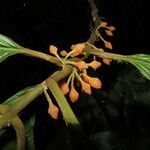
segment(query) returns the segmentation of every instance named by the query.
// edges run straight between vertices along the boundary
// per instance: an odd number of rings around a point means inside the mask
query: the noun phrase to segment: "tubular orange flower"
[[[68,53],[64,50],[63,49],[60,53],[61,56],[65,57],[67,54]]]
[[[71,102],[73,102],[73,103],[77,101],[79,97],[79,95],[77,91],[75,90],[74,86],[71,86],[71,89],[69,95]]]
[[[53,119],[58,119],[58,115],[59,111],[58,107],[53,104],[51,100],[49,103],[49,105],[48,112]]]
[[[69,91],[69,87],[67,83],[63,81],[60,85],[60,89],[61,89],[63,94],[66,95]]]
[[[102,85],[101,81],[97,78],[88,76],[87,74],[83,74],[82,76],[84,81],[85,81],[90,84],[93,88],[98,89],[99,89],[103,86]]]
[[[95,70],[101,66],[101,63],[95,60],[93,61],[87,65],[93,68]]]
[[[106,48],[111,49],[112,49],[112,44],[110,42],[106,41],[104,41],[104,44]]]
[[[103,62],[107,65],[111,65],[110,64],[112,60],[108,58],[103,58]]]
[[[57,50],[58,50],[56,46],[52,45],[50,45],[49,50],[51,54],[56,55],[57,55]]]

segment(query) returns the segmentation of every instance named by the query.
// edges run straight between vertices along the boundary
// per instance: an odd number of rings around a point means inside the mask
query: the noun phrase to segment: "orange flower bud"
[[[67,54],[68,53],[64,50],[63,50],[60,52],[61,56],[65,57]]]
[[[113,31],[117,29],[113,26],[109,26],[111,27],[106,27],[111,31]]]
[[[111,49],[112,49],[112,44],[110,42],[106,41],[104,43],[106,48]]]
[[[107,22],[101,22],[100,26],[102,27],[106,27],[107,26]]]
[[[72,50],[72,55],[75,56],[76,56],[82,53],[83,49],[85,48],[85,44],[81,43],[77,44],[72,46],[73,49]]]
[[[111,65],[110,64],[112,60],[108,58],[103,58],[103,62],[107,65]]]
[[[102,86],[102,85],[101,81],[97,78],[91,78],[89,81],[89,83],[92,87],[96,89],[100,89]]]
[[[87,65],[93,68],[95,70],[101,66],[101,63],[95,60],[93,61]]]
[[[101,81],[97,78],[91,77],[86,74],[81,75],[83,76],[84,81],[85,81],[90,84],[93,88],[98,89],[100,89],[102,85]]]
[[[74,43],[72,46],[71,44],[71,49],[74,49],[75,47]]]
[[[113,33],[111,31],[107,30],[105,30],[106,34],[109,36],[113,36]]]
[[[49,105],[48,112],[53,119],[58,119],[58,115],[59,111],[58,107],[55,106],[52,102],[53,101],[49,102]]]
[[[88,65],[83,61],[77,61],[79,62],[74,62],[74,65],[80,70],[87,69],[88,67]]]
[[[75,90],[74,86],[72,86],[70,91],[69,96],[72,103],[73,101],[73,103],[77,101],[79,97],[79,95],[77,91]]]
[[[83,81],[81,82],[82,88],[82,90],[86,93],[90,95],[91,95],[91,88],[89,84]]]
[[[51,54],[56,55],[57,55],[57,50],[58,50],[56,46],[52,45],[50,45],[49,50]]]
[[[62,82],[60,85],[60,89],[61,89],[63,94],[66,95],[69,91],[69,87],[67,83],[66,82]]]

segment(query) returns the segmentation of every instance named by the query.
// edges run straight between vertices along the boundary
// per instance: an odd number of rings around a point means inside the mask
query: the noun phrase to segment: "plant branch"
[[[45,60],[49,62],[54,63],[58,65],[61,63],[59,59],[57,57],[51,56],[47,54],[37,51],[29,49],[27,49],[25,48],[18,53],[23,54],[25,55],[39,58]]]

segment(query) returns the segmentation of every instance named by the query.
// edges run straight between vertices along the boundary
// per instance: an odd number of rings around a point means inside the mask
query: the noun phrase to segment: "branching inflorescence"
[[[112,50],[113,47],[110,41],[106,40],[101,33],[103,30],[106,36],[113,36],[115,29],[113,26],[109,26],[107,22],[101,21],[98,16],[98,11],[93,1],[89,0],[92,11],[93,20],[95,24],[91,30],[92,32],[90,38],[86,42],[74,44],[70,47],[70,51],[68,52],[64,50],[60,52],[57,47],[53,45],[49,46],[50,55],[48,54],[25,48],[17,44],[13,41],[5,36],[0,35],[0,62],[1,62],[10,56],[17,54],[21,54],[25,55],[39,58],[49,62],[54,63],[62,68],[51,75],[45,80],[41,83],[37,85],[23,90],[19,92],[1,104],[0,105],[0,128],[4,127],[10,124],[13,126],[16,131],[17,135],[17,150],[24,150],[24,129],[23,124],[20,119],[18,113],[28,105],[32,101],[43,92],[48,102],[48,112],[53,119],[58,119],[59,110],[60,110],[67,125],[73,126],[80,129],[80,124],[78,120],[72,110],[68,102],[64,96],[68,94],[71,102],[75,103],[79,98],[79,92],[80,90],[85,93],[91,95],[92,93],[92,89],[101,89],[102,83],[100,79],[94,76],[90,76],[88,69],[91,68],[95,71],[100,68],[102,64],[110,65],[112,60],[120,62],[128,62],[132,64],[148,79],[150,79],[150,55],[140,54],[126,56],[103,51],[106,50]],[[98,47],[94,44],[96,40],[101,40],[103,43],[103,45]],[[55,99],[58,106],[56,106],[51,98],[48,89],[50,91]],[[20,128],[18,124],[21,124]]]

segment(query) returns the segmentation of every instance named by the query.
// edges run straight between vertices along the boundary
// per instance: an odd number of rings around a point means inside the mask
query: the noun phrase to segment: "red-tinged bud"
[[[67,83],[66,82],[62,82],[60,85],[60,89],[61,89],[63,94],[66,95],[69,91],[69,87]]]
[[[77,101],[79,97],[79,95],[77,91],[75,90],[74,86],[72,86],[70,91],[69,96],[72,103],[73,101],[73,103]]]
[[[113,26],[110,26],[106,28],[113,32],[113,31],[117,29]]]
[[[101,63],[95,60],[93,61],[87,65],[93,68],[95,70],[101,66]]]
[[[113,36],[113,35],[112,31],[106,30],[105,31],[108,36]]]
[[[106,48],[111,49],[112,49],[112,44],[110,42],[106,41],[104,41],[104,44]]]
[[[52,102],[53,101],[49,102],[49,105],[48,112],[53,119],[58,119],[58,115],[59,111],[58,107],[53,104]]]
[[[103,58],[103,62],[107,65],[111,65],[110,64],[112,60],[108,58]]]
[[[67,54],[68,53],[64,50],[63,49],[60,53],[61,56],[65,57]]]
[[[57,55],[57,50],[58,50],[56,46],[52,45],[50,45],[49,50],[51,54],[56,55]]]

